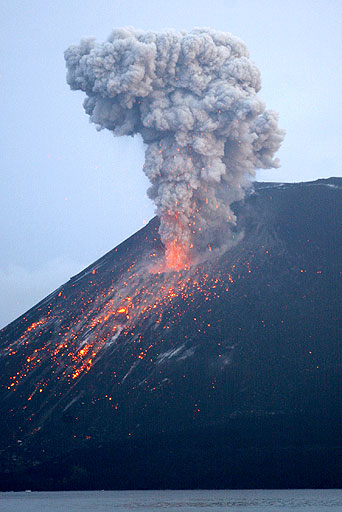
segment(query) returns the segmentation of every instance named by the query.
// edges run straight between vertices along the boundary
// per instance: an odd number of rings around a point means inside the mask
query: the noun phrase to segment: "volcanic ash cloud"
[[[256,66],[250,61],[247,49],[243,42],[230,34],[207,29],[196,29],[190,32],[147,32],[127,28],[114,30],[106,42],[99,44],[93,39],[83,39],[79,45],[73,45],[66,49],[67,81],[72,90],[83,90],[86,94],[84,109],[99,129],[107,128],[116,136],[141,134],[146,146],[144,171],[152,184],[147,193],[156,205],[156,212],[160,219],[160,234],[166,249],[166,264],[171,268],[179,269],[231,237],[230,228],[236,220],[230,204],[242,198],[250,177],[255,176],[255,169],[278,167],[278,160],[273,158],[284,137],[284,131],[278,128],[278,116],[274,111],[268,110],[256,94],[261,88],[260,74]]]

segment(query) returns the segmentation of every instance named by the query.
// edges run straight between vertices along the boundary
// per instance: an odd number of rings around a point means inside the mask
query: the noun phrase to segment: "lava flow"
[[[170,327],[164,316],[172,315],[172,323],[181,319],[187,309],[185,305],[192,302],[197,293],[205,295],[206,300],[215,293],[218,283],[226,289],[233,281],[232,275],[226,275],[227,279],[212,278],[199,267],[189,268],[185,271],[171,271],[170,268],[184,268],[184,254],[180,245],[175,243],[170,248],[166,256],[168,271],[151,272],[151,262],[140,263],[133,262],[112,285],[105,289],[100,286],[97,290],[96,270],[86,273],[83,278],[76,278],[72,286],[77,286],[78,279],[89,280],[87,296],[83,287],[80,296],[75,295],[72,302],[63,289],[55,293],[54,300],[47,307],[47,312],[38,319],[28,324],[20,335],[6,348],[5,353],[10,356],[18,357],[18,371],[11,376],[7,385],[8,390],[14,391],[41,366],[47,363],[49,369],[49,376],[37,382],[26,400],[31,401],[34,395],[48,387],[56,390],[59,381],[67,380],[70,384],[88,372],[105,353],[110,346],[112,350],[125,343],[134,360],[134,364],[146,358],[153,360],[153,343],[142,347],[140,332],[148,325],[159,325],[166,330]],[[115,369],[116,375],[120,376],[120,365]],[[67,303],[66,308],[62,304],[64,299]],[[151,259],[157,255],[152,252]]]

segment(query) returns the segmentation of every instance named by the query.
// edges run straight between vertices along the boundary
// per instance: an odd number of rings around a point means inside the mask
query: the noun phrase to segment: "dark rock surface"
[[[0,420],[0,489],[141,488],[294,487],[342,487],[341,452],[341,382],[342,178],[297,184],[256,183],[254,192],[235,207],[239,220],[233,247],[190,270],[181,273],[153,272],[163,253],[156,219],[67,283],[0,332],[0,399],[2,414]]]

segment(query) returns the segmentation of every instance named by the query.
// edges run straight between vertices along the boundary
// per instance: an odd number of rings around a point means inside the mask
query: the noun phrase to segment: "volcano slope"
[[[342,178],[299,184],[259,183],[244,201],[235,205],[239,220],[235,245],[223,254],[182,272],[154,272],[164,251],[158,235],[158,218],[153,219],[148,225],[72,279],[1,331],[0,360],[1,382],[1,489],[183,488],[266,487],[342,487],[341,454],[341,258]]]

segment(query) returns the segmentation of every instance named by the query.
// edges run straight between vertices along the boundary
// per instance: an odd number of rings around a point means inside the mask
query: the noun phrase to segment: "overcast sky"
[[[148,183],[142,171],[144,147],[139,137],[114,139],[108,131],[97,132],[82,109],[83,93],[70,91],[65,80],[64,50],[84,36],[94,36],[102,42],[115,27],[131,25],[143,29],[191,29],[195,26],[208,26],[238,35],[248,46],[250,55],[261,71],[263,86],[260,95],[268,107],[280,113],[279,125],[288,132],[280,152],[281,169],[258,172],[258,179],[270,181],[303,181],[332,176],[342,176],[340,130],[342,114],[341,95],[341,38],[342,0],[29,0],[1,0],[0,5],[1,32],[0,41],[1,177],[0,327],[5,325],[71,277],[143,226],[153,215],[153,206],[146,196]]]

